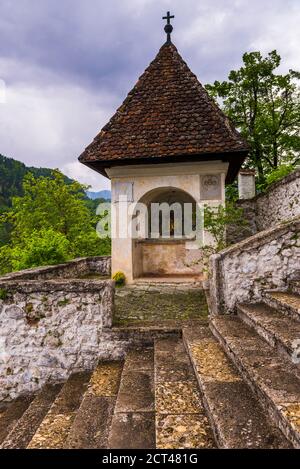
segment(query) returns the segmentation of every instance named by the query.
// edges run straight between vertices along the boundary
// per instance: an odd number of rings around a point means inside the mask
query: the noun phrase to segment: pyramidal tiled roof
[[[248,145],[208,94],[179,54],[174,44],[166,42],[161,48],[157,56],[140,78],[119,109],[79,158],[81,162],[89,164],[100,162],[104,163],[115,162],[124,160],[155,159],[159,158],[162,163],[165,157],[211,154],[234,152],[244,152],[248,151]]]

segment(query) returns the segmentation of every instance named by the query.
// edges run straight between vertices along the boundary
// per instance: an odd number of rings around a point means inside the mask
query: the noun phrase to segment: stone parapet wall
[[[112,325],[114,306],[114,282],[110,280],[74,279],[75,274],[88,274],[87,263],[92,272],[104,273],[104,267],[108,268],[110,262],[92,257],[90,260],[77,260],[65,265],[39,269],[13,274],[0,278],[0,401],[13,399],[22,394],[37,391],[47,382],[54,382],[66,379],[73,372],[90,369],[94,367],[99,359],[118,359],[124,355],[125,344],[110,337],[109,330]],[[43,276],[58,278],[42,280]],[[74,278],[61,278],[69,275]]]
[[[94,274],[106,276],[111,276],[111,256],[98,256],[96,257],[79,258],[62,264],[42,267],[34,268],[8,274],[0,278],[0,279],[11,280],[42,280],[63,278],[64,279],[82,277],[87,274]]]
[[[210,257],[210,298],[212,314],[221,314],[235,312],[237,303],[261,301],[264,289],[286,289],[290,280],[297,277],[300,272],[300,220],[298,216],[289,222],[261,232]]]
[[[227,240],[230,245],[238,242],[261,231],[268,229],[277,225],[282,222],[300,215],[300,170],[298,169],[281,180],[273,184],[266,192],[251,199],[241,200],[237,201],[237,206],[243,208],[245,217],[249,224],[244,230],[237,226],[229,226],[227,234]]]
[[[257,231],[261,231],[274,226],[283,221],[286,221],[292,218],[300,215],[300,170],[297,170],[278,182],[273,184],[266,193],[258,196],[254,199],[256,203],[256,219]]]

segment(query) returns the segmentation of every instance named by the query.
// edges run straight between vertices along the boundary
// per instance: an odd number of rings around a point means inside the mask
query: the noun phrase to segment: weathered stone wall
[[[61,264],[57,265],[34,268],[8,274],[2,277],[4,280],[44,280],[62,278],[66,279],[71,278],[79,278],[91,274],[107,276],[110,276],[111,272],[111,256],[99,256],[95,257],[80,258]]]
[[[229,244],[236,243],[258,232],[268,229],[277,225],[283,221],[286,221],[292,218],[300,215],[300,170],[298,169],[286,177],[271,186],[266,193],[258,195],[251,199],[237,201],[238,207],[244,208],[245,217],[248,221],[248,226],[244,229],[238,226],[232,226],[228,228],[227,239]]]
[[[66,379],[73,372],[93,368],[99,359],[115,359],[123,356],[126,344],[113,338],[108,331],[112,324],[114,305],[114,282],[110,280],[83,280],[71,278],[59,278],[55,280],[41,280],[42,270],[45,275],[50,275],[50,270],[63,273],[64,277],[69,275],[64,265],[22,272],[0,278],[0,400],[10,400],[24,393],[36,391],[48,381],[54,382]],[[95,258],[88,261],[79,260],[68,264],[71,277],[75,275],[75,270],[82,273],[82,267],[85,263],[84,273],[87,273],[87,261],[98,272],[103,260]],[[35,271],[38,280],[32,280]],[[31,280],[21,278],[30,275]]]
[[[299,217],[293,220],[257,234],[215,255],[210,257],[210,269],[211,273],[210,288],[211,314],[221,314],[234,312],[237,303],[257,301],[262,300],[262,293],[264,289],[286,289],[289,280],[299,275],[300,257],[300,222]]]
[[[300,215],[300,170],[297,170],[286,177],[277,183],[274,184],[264,195],[256,197],[256,220],[257,230],[260,231],[270,228],[283,221],[286,221],[292,218]]]

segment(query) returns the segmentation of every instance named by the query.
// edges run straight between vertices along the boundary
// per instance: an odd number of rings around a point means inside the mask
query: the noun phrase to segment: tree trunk
[[[263,184],[265,183],[265,179],[263,167],[262,162],[262,156],[261,152],[259,148],[256,148],[254,152],[254,160],[255,164],[258,174],[258,180],[259,184]]]

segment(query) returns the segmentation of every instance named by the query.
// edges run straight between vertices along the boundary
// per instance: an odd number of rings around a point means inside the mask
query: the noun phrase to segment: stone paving
[[[124,325],[132,323],[148,323],[158,321],[179,321],[206,320],[208,315],[208,310],[207,303],[204,291],[197,287],[185,285],[164,285],[148,286],[134,285],[116,289],[114,323],[114,325]]]

